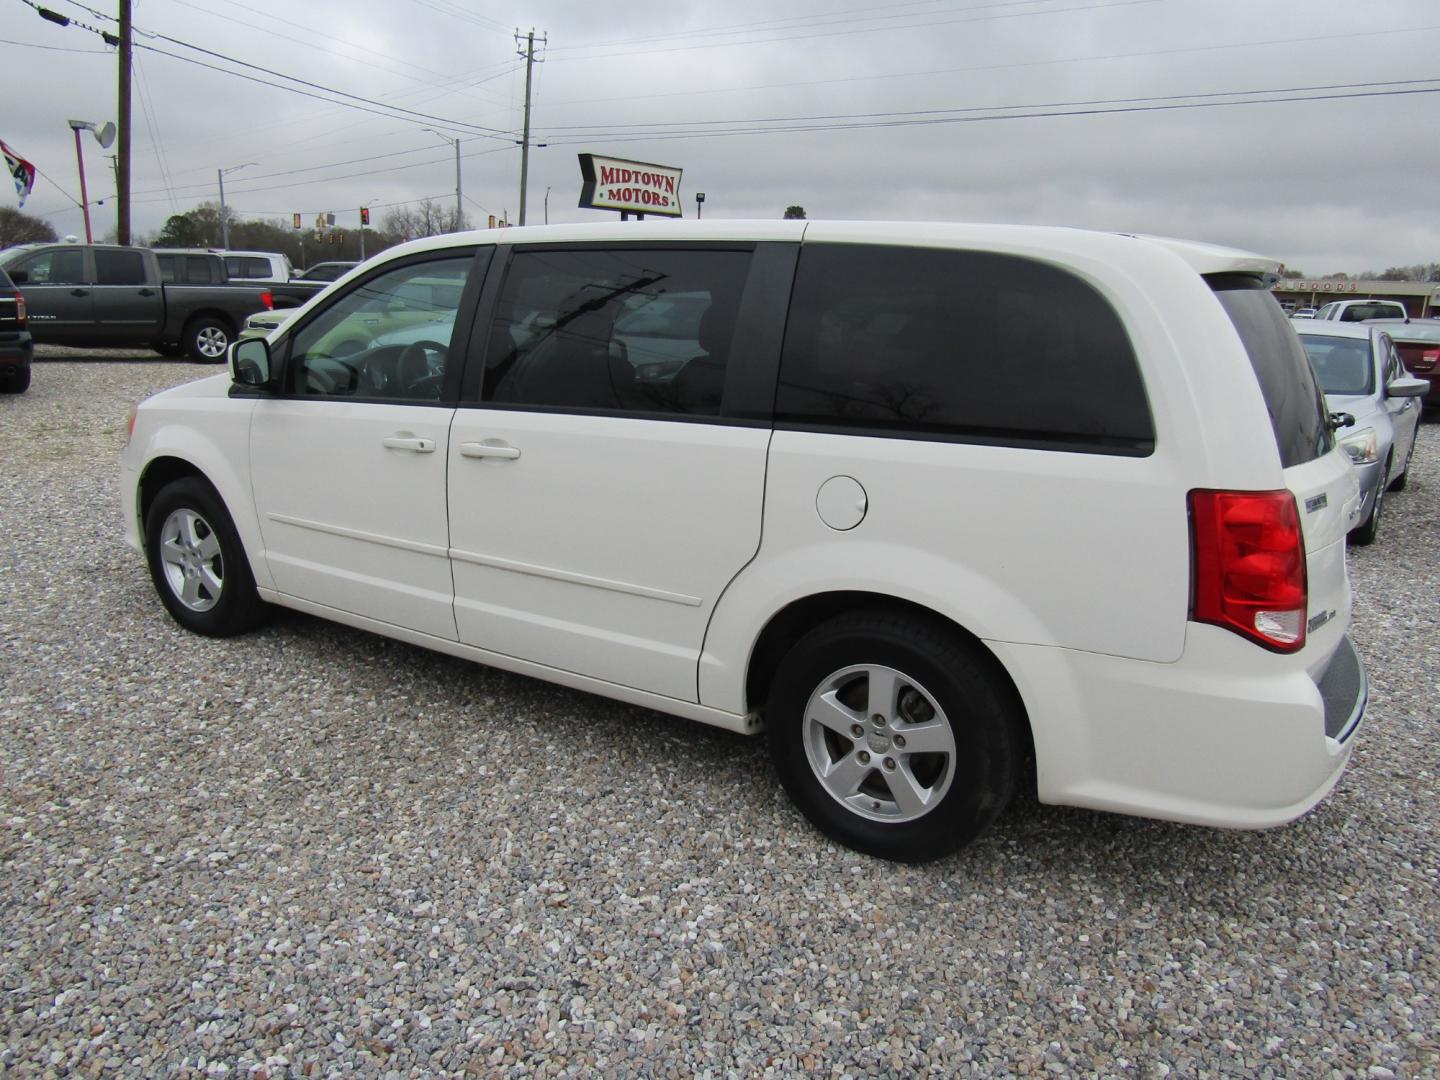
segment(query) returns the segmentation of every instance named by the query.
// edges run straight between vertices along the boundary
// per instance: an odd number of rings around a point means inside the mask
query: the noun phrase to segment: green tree
[[[59,238],[53,228],[44,220],[5,206],[0,211],[0,249],[24,243],[41,242],[54,242]]]
[[[789,220],[793,219],[806,220],[806,213],[803,206],[796,204],[792,204],[786,208],[783,215],[783,219]]]

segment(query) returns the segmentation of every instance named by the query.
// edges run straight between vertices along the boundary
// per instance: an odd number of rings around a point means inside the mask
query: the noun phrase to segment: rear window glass
[[[1315,375],[1292,324],[1285,317],[1277,302],[1258,278],[1237,275],[1210,279],[1210,284],[1239,335],[1253,367],[1267,407],[1283,467],[1287,468],[1313,460],[1333,448],[1333,437],[1327,422],[1328,415]]]
[[[994,253],[848,244],[816,244],[803,247],[786,331],[776,409],[777,420],[801,426],[863,431],[880,435],[1020,445],[1053,445],[1091,452],[1146,454],[1154,447],[1154,428],[1135,354],[1119,316],[1095,289],[1069,272],[1037,261]]]

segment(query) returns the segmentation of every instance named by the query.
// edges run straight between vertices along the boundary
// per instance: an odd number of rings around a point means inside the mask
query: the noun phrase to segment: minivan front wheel
[[[156,496],[145,517],[146,557],[158,595],[174,619],[189,630],[208,636],[229,636],[249,630],[262,620],[267,607],[260,598],[239,537],[222,502],[207,484],[191,476],[168,483]]]
[[[894,613],[874,611],[841,616],[816,627],[796,644],[779,665],[766,718],[771,753],[782,784],[810,821],[833,839],[868,854],[903,861],[926,861],[958,850],[985,829],[1010,799],[1018,779],[1018,708],[991,671],[960,638],[939,627]]]

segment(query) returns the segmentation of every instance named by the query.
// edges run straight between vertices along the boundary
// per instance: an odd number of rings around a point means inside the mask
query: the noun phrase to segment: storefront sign
[[[588,208],[676,217],[682,216],[680,193],[682,169],[646,163],[607,158],[590,154],[579,154],[583,184],[579,204],[580,208]]]

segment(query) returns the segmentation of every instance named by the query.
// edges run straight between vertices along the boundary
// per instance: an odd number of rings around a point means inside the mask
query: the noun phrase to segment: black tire
[[[264,620],[269,607],[259,597],[249,563],[231,519],[219,497],[208,484],[193,476],[172,481],[157,494],[145,518],[145,551],[153,583],[166,608],[177,622],[193,632],[212,637],[232,636],[250,630]]]
[[[233,328],[224,320],[215,316],[202,315],[193,317],[185,328],[182,344],[187,355],[196,363],[223,363],[226,359],[226,351],[235,336]]]
[[[1369,546],[1376,540],[1382,519],[1386,486],[1383,482],[1378,485],[1372,509],[1365,522],[1351,530],[1348,536],[1351,541],[1360,546]]]
[[[7,375],[0,375],[0,393],[9,393],[16,394],[25,392],[31,384],[31,367],[26,365],[12,369]]]
[[[929,861],[960,849],[985,830],[1013,796],[1020,770],[1023,716],[1012,692],[973,647],[948,629],[881,608],[842,615],[819,625],[796,643],[778,666],[766,711],[769,751],[784,788],[812,824],[839,843],[871,855],[904,862]],[[872,682],[878,687],[896,675],[895,705],[877,713],[868,699]],[[930,753],[920,750],[921,731],[926,744],[939,747]],[[832,722],[824,725],[816,717],[823,712]]]

